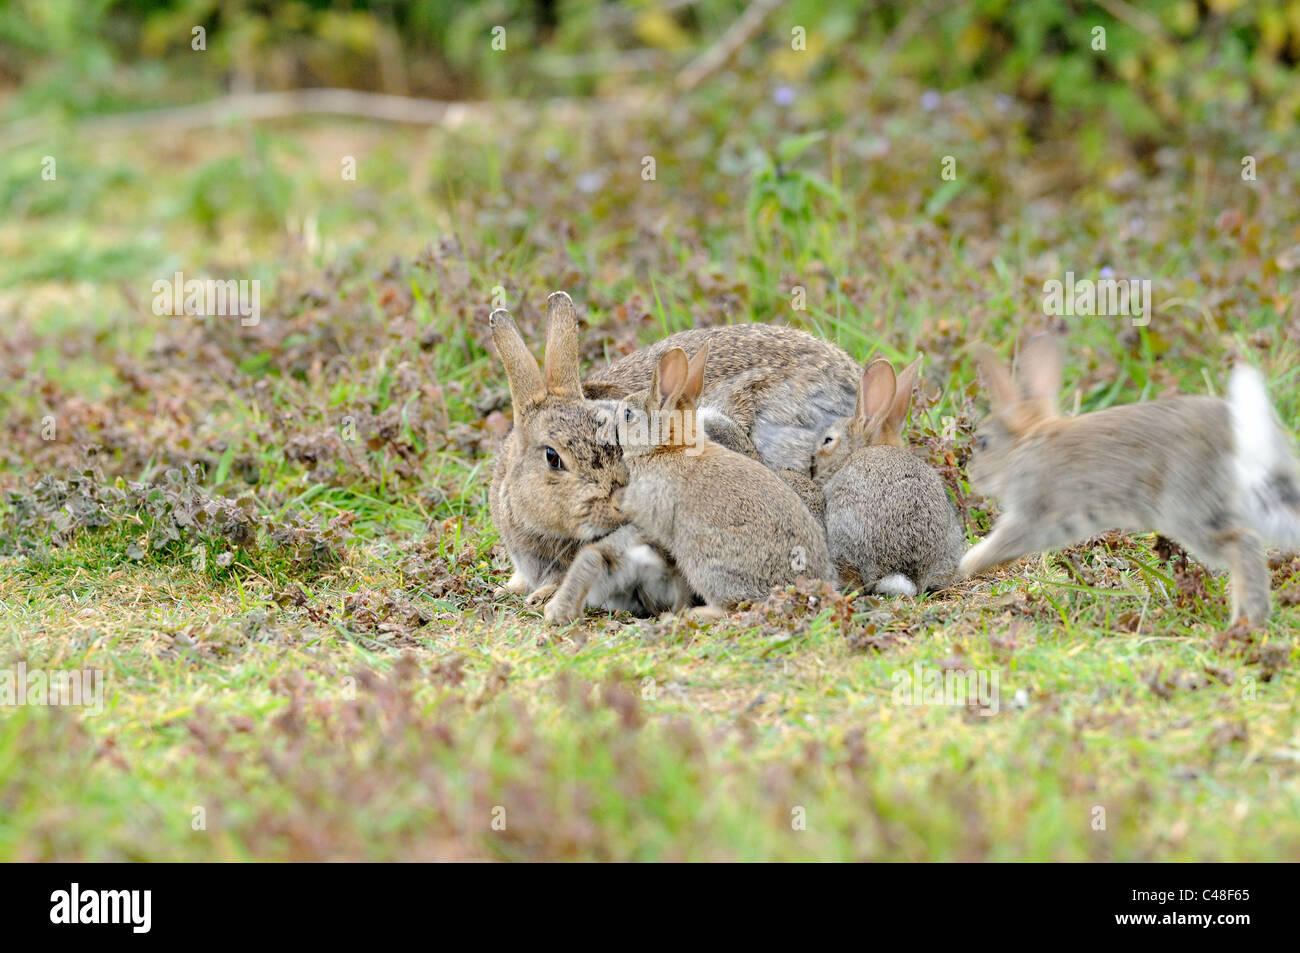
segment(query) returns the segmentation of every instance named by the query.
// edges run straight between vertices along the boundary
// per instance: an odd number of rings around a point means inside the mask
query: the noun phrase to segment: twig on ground
[[[754,0],[741,16],[728,28],[718,40],[692,62],[678,75],[673,87],[675,93],[679,94],[690,91],[723,68],[735,55],[741,47],[759,31],[767,17],[780,4],[782,0]]]
[[[108,137],[137,133],[169,133],[209,127],[232,121],[266,120],[311,115],[334,115],[406,124],[456,128],[471,120],[486,121],[510,114],[529,115],[549,111],[569,115],[596,112],[618,117],[632,115],[652,105],[648,98],[632,97],[607,100],[560,98],[531,102],[512,100],[497,102],[447,102],[342,89],[308,89],[300,90],[234,94],[200,104],[91,118],[76,124],[81,136]],[[0,141],[11,147],[40,139],[48,128],[42,120],[34,119],[17,122],[0,132]]]

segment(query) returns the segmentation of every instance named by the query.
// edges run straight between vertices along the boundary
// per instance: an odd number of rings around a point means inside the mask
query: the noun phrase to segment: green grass
[[[28,173],[47,146],[0,152],[0,365],[1,487],[27,495],[33,482],[90,466],[92,482],[166,481],[165,471],[200,463],[203,498],[249,498],[264,535],[223,567],[221,536],[190,535],[133,559],[148,514],[114,509],[106,526],[19,521],[16,501],[0,510],[0,668],[104,669],[109,691],[99,716],[33,706],[0,709],[0,859],[281,859],[285,858],[1282,860],[1300,853],[1300,722],[1296,686],[1296,563],[1277,562],[1274,622],[1252,635],[1227,628],[1224,581],[1160,562],[1149,539],[1108,537],[918,602],[784,597],[709,628],[598,616],[557,631],[518,599],[495,593],[509,571],[486,512],[487,467],[510,410],[503,372],[488,351],[484,320],[500,285],[525,334],[540,346],[542,301],[563,286],[578,300],[593,363],[697,322],[794,322],[838,342],[857,358],[927,356],[910,432],[958,480],[982,406],[967,345],[985,339],[1007,355],[1018,333],[1043,327],[1042,282],[1068,270],[1155,279],[1157,311],[1144,330],[1112,318],[1067,319],[1066,408],[1086,410],[1222,385],[1228,354],[1241,351],[1263,367],[1284,421],[1300,413],[1297,273],[1277,263],[1300,235],[1298,184],[1285,165],[1287,139],[1242,120],[1261,172],[1256,183],[1234,181],[1234,155],[1205,156],[1171,147],[1159,174],[1141,171],[1123,138],[1093,142],[1070,165],[1032,148],[1021,113],[999,114],[981,90],[922,114],[908,85],[866,90],[833,74],[793,111],[716,89],[661,122],[627,119],[617,135],[591,123],[416,132],[318,120],[177,140],[60,141],[56,182]],[[150,282],[180,269],[190,276],[262,278],[262,324],[152,314]],[[974,670],[999,680],[998,712],[895,704],[894,685],[918,663],[923,671]],[[316,528],[285,549],[266,537],[293,512],[347,525],[342,561],[304,565]],[[988,530],[994,502],[969,495],[972,539]],[[940,159],[957,154],[961,188],[940,180]],[[340,181],[338,156],[358,156],[359,182]],[[641,180],[641,156],[658,157],[658,180]],[[846,116],[807,141],[816,115]]]

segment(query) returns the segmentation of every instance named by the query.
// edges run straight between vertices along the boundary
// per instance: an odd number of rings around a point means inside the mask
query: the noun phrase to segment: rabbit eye
[[[823,444],[824,446],[833,443],[834,437],[829,435],[824,438]]]
[[[975,437],[973,444],[975,450],[980,451],[984,450],[987,444],[987,437],[980,435]]]
[[[551,447],[547,446],[545,450],[547,464],[552,470],[561,471],[565,469],[564,465],[557,451]]]
[[[632,422],[634,417],[633,412],[630,407],[625,410],[625,422],[630,423]]]

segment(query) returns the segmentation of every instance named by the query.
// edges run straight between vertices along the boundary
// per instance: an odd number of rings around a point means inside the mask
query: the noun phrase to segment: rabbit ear
[[[919,366],[923,358],[921,354],[897,376],[894,394],[886,414],[881,424],[879,442],[903,446],[902,433],[919,373]]]
[[[503,309],[497,309],[490,314],[489,321],[492,337],[506,371],[516,420],[545,399],[546,391],[538,364],[523,340],[509,312]]]
[[[546,386],[550,393],[556,396],[578,398],[583,397],[579,368],[579,338],[575,312],[571,298],[562,290],[549,295],[547,306],[547,340],[544,361]]]
[[[653,375],[652,385],[654,398],[662,409],[674,405],[681,395],[686,384],[689,371],[689,364],[684,350],[675,346],[662,355]]]
[[[689,361],[686,379],[682,394],[683,398],[693,403],[697,402],[702,392],[703,386],[703,380],[709,347],[707,339],[695,356]]]
[[[995,410],[1011,407],[1018,402],[1018,392],[1009,373],[993,351],[987,344],[979,343],[974,349],[978,367]]]
[[[877,427],[894,400],[896,388],[896,381],[894,369],[888,360],[882,358],[872,361],[864,370],[861,380],[854,415],[854,425],[864,430]]]
[[[1021,349],[1018,374],[1025,397],[1037,403],[1044,412],[1051,414],[1055,412],[1057,395],[1062,384],[1062,357],[1060,349],[1054,337],[1046,333],[1040,333],[1031,338]]]

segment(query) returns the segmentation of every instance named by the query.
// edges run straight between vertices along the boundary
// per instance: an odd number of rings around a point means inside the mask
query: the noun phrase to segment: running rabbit
[[[1241,363],[1231,373],[1227,399],[1192,395],[1114,407],[1074,417],[1060,416],[1055,405],[1062,378],[1062,357],[1054,338],[1039,334],[1022,348],[1018,378],[1014,379],[987,347],[980,350],[979,361],[993,410],[977,434],[968,471],[973,487],[998,499],[1002,512],[989,535],[965,554],[959,569],[969,576],[1029,553],[1062,547],[1112,528],[1135,532],[1156,531],[1181,543],[1199,562],[1232,572],[1232,620],[1245,616],[1251,624],[1264,624],[1270,615],[1270,578],[1264,544],[1300,546],[1300,482],[1287,438],[1279,426],[1258,371]]]

